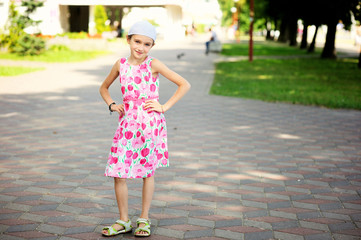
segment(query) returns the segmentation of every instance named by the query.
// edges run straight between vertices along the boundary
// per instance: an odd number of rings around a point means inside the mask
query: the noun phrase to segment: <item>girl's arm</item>
[[[158,73],[162,75],[166,78],[174,83],[178,86],[178,88],[171,98],[163,105],[161,105],[158,103],[154,101],[146,101],[145,108],[149,110],[147,111],[152,111],[154,110],[160,112],[165,112],[170,109],[173,105],[183,97],[190,88],[191,86],[189,82],[181,76],[170,69],[160,61],[154,58],[151,64],[152,68],[153,75]]]
[[[119,72],[120,60],[117,60],[115,64],[113,66],[110,72],[106,78],[101,85],[99,89],[99,91],[103,99],[108,106],[112,103],[114,102],[111,97],[108,89],[109,89],[110,86],[119,75]],[[111,107],[111,110],[114,111],[118,112],[120,114],[124,112],[123,104],[115,105],[114,103]]]

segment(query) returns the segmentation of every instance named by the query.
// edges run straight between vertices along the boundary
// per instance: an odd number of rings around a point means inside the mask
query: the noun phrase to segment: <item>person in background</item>
[[[206,45],[206,50],[205,54],[208,55],[209,51],[209,46],[212,41],[218,41],[218,38],[216,32],[211,28],[209,28],[209,34],[210,32],[209,40],[205,43]]]

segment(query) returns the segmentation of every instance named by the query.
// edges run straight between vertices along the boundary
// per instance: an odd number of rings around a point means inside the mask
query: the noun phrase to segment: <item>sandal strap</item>
[[[138,218],[136,222],[137,222],[138,226],[140,224],[138,223],[143,223],[147,225],[147,224],[150,225],[151,223],[150,219],[140,218]]]
[[[150,235],[151,234],[149,225],[148,227],[139,228],[141,227],[136,228],[135,233],[135,234],[141,232],[141,231],[146,232]]]
[[[115,221],[117,222],[115,223],[123,227],[124,227],[125,231],[126,230],[130,228],[132,228],[131,222],[130,219],[126,222],[122,220],[118,219],[120,220]]]
[[[102,229],[107,231],[109,236],[111,236],[115,234],[116,233],[118,232],[113,228],[113,224],[112,226],[105,227]]]

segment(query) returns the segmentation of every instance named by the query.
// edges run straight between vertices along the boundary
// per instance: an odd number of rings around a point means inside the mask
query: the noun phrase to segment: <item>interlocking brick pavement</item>
[[[334,110],[323,108],[276,103],[209,95],[208,91],[214,75],[214,61],[219,56],[212,54],[205,56],[203,42],[158,43],[152,53],[191,82],[192,88],[188,95],[166,114],[169,134],[170,161],[171,167],[158,170],[156,176],[157,185],[151,210],[152,235],[149,239],[169,240],[174,239],[205,239],[210,240],[233,239],[257,240],[268,239],[300,240],[327,239],[342,240],[361,239],[361,140],[361,112],[350,110]],[[61,240],[94,239],[135,239],[130,233],[115,237],[105,238],[100,235],[102,227],[113,223],[118,217],[112,180],[103,176],[104,169],[113,133],[117,125],[117,116],[109,114],[98,92],[98,88],[118,56],[127,55],[127,46],[120,46],[117,54],[79,63],[63,64],[45,64],[46,70],[19,76],[0,78],[0,208],[0,239],[19,240],[26,239]],[[141,206],[141,180],[129,180],[129,215],[134,222],[139,215]],[[177,88],[171,83],[161,78],[161,101],[167,99]],[[112,86],[110,91],[116,102],[120,101],[119,86]],[[182,52],[186,53],[180,60],[175,56]]]

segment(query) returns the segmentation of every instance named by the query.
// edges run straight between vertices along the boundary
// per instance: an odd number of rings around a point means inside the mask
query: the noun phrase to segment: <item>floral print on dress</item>
[[[169,167],[168,157],[167,136],[166,121],[163,113],[152,111],[148,113],[144,108],[145,101],[149,99],[159,101],[159,76],[152,76],[151,66],[152,58],[148,56],[142,64],[135,66],[129,64],[127,58],[120,59],[120,76],[121,90],[123,97],[124,107],[125,113],[119,117],[119,124],[114,136],[105,171],[105,176],[123,178],[144,178],[153,176],[157,167]]]

